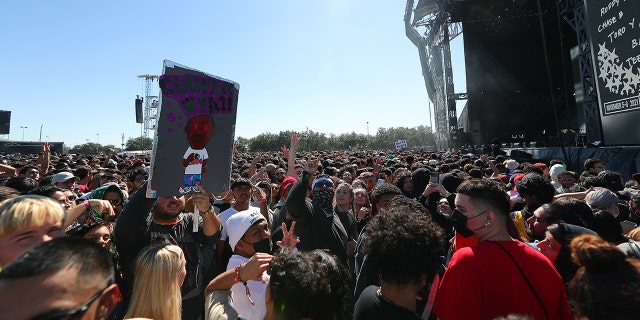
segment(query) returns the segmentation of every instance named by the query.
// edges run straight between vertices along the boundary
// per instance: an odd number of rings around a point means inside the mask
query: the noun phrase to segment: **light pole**
[[[100,139],[99,141],[100,136],[99,133],[95,135],[97,135],[97,143],[100,144]]]
[[[24,141],[24,137],[25,131],[24,129],[29,128],[26,126],[22,126],[19,128],[21,128],[23,132],[22,141]]]

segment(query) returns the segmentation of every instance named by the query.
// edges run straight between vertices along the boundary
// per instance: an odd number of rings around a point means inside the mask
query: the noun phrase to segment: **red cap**
[[[547,168],[546,164],[542,163],[536,163],[533,165],[543,170],[545,170]]]
[[[288,176],[282,181],[281,186],[281,194],[284,198],[285,191],[293,186],[294,183],[295,185],[296,180],[295,178]]]

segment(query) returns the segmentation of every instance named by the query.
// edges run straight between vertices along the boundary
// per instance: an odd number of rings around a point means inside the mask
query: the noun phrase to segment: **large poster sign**
[[[197,192],[203,187],[209,192],[219,192],[228,190],[229,186],[239,87],[237,83],[211,75],[165,60],[164,62],[163,75],[159,77],[161,101],[152,157],[150,180],[147,192],[148,197],[180,195]]]
[[[597,86],[604,139],[607,145],[622,145],[639,144],[640,134],[640,77],[640,0],[585,0],[590,31],[592,50],[592,56],[597,77]]]

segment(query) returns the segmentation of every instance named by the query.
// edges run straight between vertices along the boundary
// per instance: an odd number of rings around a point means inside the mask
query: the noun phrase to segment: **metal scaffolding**
[[[583,88],[583,100],[582,105],[585,125],[586,143],[592,143],[598,141],[602,141],[602,128],[600,118],[597,93],[596,88],[596,80],[592,62],[590,38],[586,18],[586,13],[583,0],[558,0],[556,3],[560,17],[576,32],[579,53],[578,55],[580,76]]]
[[[449,14],[443,5],[445,1],[439,0],[419,0],[418,4],[414,6],[414,0],[408,0],[404,18],[406,35],[418,49],[424,80],[428,95],[434,106],[434,117],[437,148],[442,149],[453,148],[459,146],[459,133],[457,120],[456,101],[451,63],[450,41],[463,32],[461,24],[451,22]]]
[[[463,32],[461,22],[452,22],[451,15],[456,6],[460,4],[461,0],[418,0],[416,5],[414,0],[407,0],[404,18],[406,35],[418,49],[423,77],[429,98],[433,102],[434,108],[435,130],[438,147],[442,149],[459,147],[461,138],[457,120],[456,100],[468,97],[465,93],[455,93],[451,64],[450,41]],[[593,143],[603,139],[594,68],[592,61],[590,38],[586,17],[586,12],[583,0],[555,0],[559,17],[575,31],[579,50],[579,69],[583,90],[584,99],[582,103],[582,108],[584,115],[584,143]],[[500,1],[487,1],[491,4],[500,5]],[[471,5],[476,3],[472,0]]]
[[[146,75],[138,75],[138,78],[145,78],[145,104],[143,114],[143,136],[149,139],[149,132],[156,129],[157,123],[158,111],[159,103],[157,95],[153,95],[152,88],[153,82],[159,77],[156,75],[144,74]]]

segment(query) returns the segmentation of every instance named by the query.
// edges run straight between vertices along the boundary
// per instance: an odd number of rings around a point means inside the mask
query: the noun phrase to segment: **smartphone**
[[[430,175],[430,181],[431,183],[435,183],[435,184],[439,183],[439,173],[437,172],[432,172]]]

